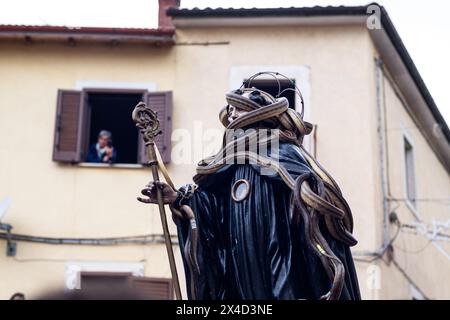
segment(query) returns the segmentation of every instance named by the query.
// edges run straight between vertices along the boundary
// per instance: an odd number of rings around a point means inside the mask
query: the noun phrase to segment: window
[[[279,80],[280,86],[275,79],[256,79],[251,81],[251,86],[264,91],[270,94],[275,97],[281,92],[286,89],[294,89],[295,91],[295,80],[292,80],[294,84],[287,80]],[[286,90],[279,96],[287,98],[289,103],[289,107],[295,110],[295,95],[296,93],[292,90]]]
[[[112,131],[113,145],[117,152],[116,163],[130,164],[135,163],[144,164],[148,162],[142,139],[131,117],[132,110],[139,101],[144,101],[157,112],[163,134],[159,135],[155,140],[157,146],[165,163],[170,161],[171,114],[172,110],[172,92],[149,92],[145,90],[119,89],[83,89],[82,91],[68,90],[59,90],[58,94],[53,157],[54,161],[62,162],[77,163],[86,161],[89,146],[96,143],[98,133],[102,130]]]
[[[80,277],[80,289],[93,292],[97,290],[108,292],[125,292],[129,290],[135,293],[140,298],[147,300],[168,300],[173,299],[173,288],[171,279],[142,277],[133,276],[132,273],[114,272],[81,272]]]
[[[117,151],[116,163],[137,163],[138,151],[138,133],[132,120],[130,115],[135,105],[142,100],[142,94],[134,93],[116,93],[88,92],[87,97],[88,104],[90,111],[90,118],[88,132],[89,132],[88,143],[89,146],[97,142],[97,136],[100,131],[105,129],[113,133],[112,144]]]
[[[406,197],[409,203],[416,209],[416,178],[415,174],[414,153],[413,146],[408,139],[404,136],[404,148],[405,170]]]

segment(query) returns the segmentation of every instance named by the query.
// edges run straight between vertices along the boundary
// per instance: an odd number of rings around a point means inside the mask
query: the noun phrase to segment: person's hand
[[[151,203],[158,204],[156,193],[157,188],[162,189],[163,204],[173,204],[176,199],[178,195],[176,191],[165,182],[151,182],[141,191],[142,195],[146,196],[147,198],[138,197],[137,200],[144,203]]]
[[[108,147],[104,148],[106,149],[106,155],[109,157],[107,158],[112,158],[113,154],[113,152],[114,148],[112,147]]]

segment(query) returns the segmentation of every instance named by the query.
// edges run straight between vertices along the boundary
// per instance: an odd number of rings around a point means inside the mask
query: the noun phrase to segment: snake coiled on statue
[[[201,161],[197,168],[197,173],[194,177],[194,182],[198,183],[205,177],[216,172],[228,164],[248,162],[275,171],[292,191],[291,200],[291,219],[293,224],[303,221],[305,235],[309,246],[319,257],[332,283],[331,289],[321,297],[330,300],[339,299],[344,283],[345,271],[342,261],[336,256],[323,236],[319,227],[320,216],[324,219],[326,227],[333,238],[344,243],[349,246],[353,246],[358,242],[352,237],[353,224],[352,213],[337,184],[333,179],[323,168],[305,149],[302,145],[304,136],[310,134],[313,127],[310,123],[303,121],[301,114],[289,107],[288,101],[285,97],[275,98],[266,92],[253,88],[242,88],[226,94],[227,104],[246,112],[229,123],[228,116],[228,105],[222,109],[219,116],[222,123],[227,129],[224,136],[222,149],[215,155]],[[260,154],[247,148],[256,140],[258,145],[269,144],[273,137],[266,134],[267,129],[275,129],[281,142],[288,142],[298,146],[302,154],[312,169],[312,172],[303,174],[295,178],[275,159],[269,156]],[[262,96],[267,103],[262,105],[249,98],[250,94],[256,94]],[[244,134],[228,138],[226,134],[240,129]],[[190,255],[194,265],[196,259]],[[194,242],[189,246],[196,246]]]

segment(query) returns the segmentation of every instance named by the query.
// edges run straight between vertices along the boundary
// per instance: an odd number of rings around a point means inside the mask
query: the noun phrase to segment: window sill
[[[140,164],[119,164],[121,163],[115,164],[95,163],[82,162],[77,164],[77,166],[81,167],[94,168],[108,168],[137,169],[144,168],[144,166]]]
[[[412,213],[415,217],[416,219],[420,221],[421,220],[420,215],[417,208],[411,201],[407,199],[405,202],[407,206]]]

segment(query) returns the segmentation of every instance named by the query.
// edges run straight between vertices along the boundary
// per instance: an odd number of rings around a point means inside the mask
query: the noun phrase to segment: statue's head
[[[220,111],[219,118],[223,125],[228,129],[245,129],[249,128],[268,129],[281,129],[285,141],[293,141],[300,144],[303,139],[303,136],[309,134],[313,127],[310,123],[303,121],[303,99],[299,90],[293,81],[286,77],[278,73],[270,72],[262,72],[249,77],[242,85],[239,89],[233,90],[226,94],[227,105]],[[265,74],[275,77],[279,85],[278,95],[274,96],[264,91],[252,86],[252,81],[258,76]],[[293,90],[299,96],[301,104],[301,113],[289,107],[289,103],[287,99],[280,95],[287,90]],[[286,88],[282,90],[278,77],[291,81],[293,88]]]
[[[232,93],[238,94],[259,105],[260,106],[265,106],[270,104],[268,97],[268,93],[262,91],[255,88],[251,88],[251,90],[245,90],[247,91],[240,90],[236,90]],[[233,122],[234,120],[247,113],[249,110],[244,108],[239,104],[231,103],[227,105],[227,119],[229,123]]]
[[[221,122],[227,127],[231,123],[243,115],[260,108],[272,104],[277,101],[273,96],[266,92],[256,88],[243,88],[235,90],[228,93],[226,97],[228,103],[226,107],[221,110],[220,117]]]

